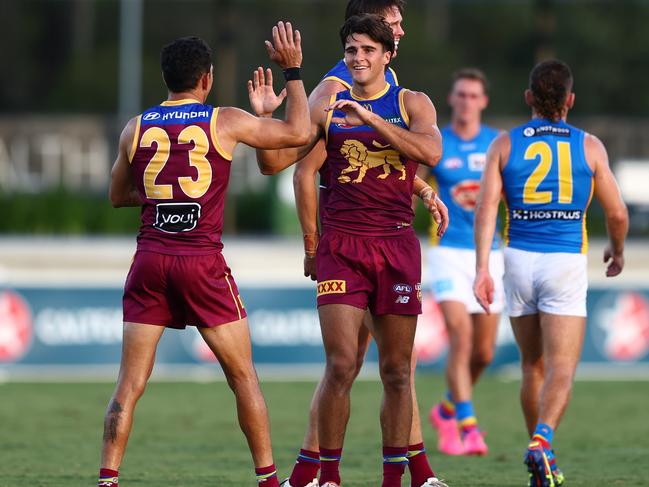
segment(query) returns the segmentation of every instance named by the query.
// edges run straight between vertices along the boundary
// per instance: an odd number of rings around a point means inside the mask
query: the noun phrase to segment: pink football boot
[[[438,433],[438,441],[437,445],[440,452],[449,455],[461,455],[465,453],[465,450],[461,440],[456,419],[454,418],[447,419],[443,418],[440,412],[440,404],[438,404],[430,410],[429,419],[433,427]]]
[[[484,440],[482,433],[478,429],[474,429],[465,434],[462,439],[464,446],[464,455],[474,455],[483,456],[488,453],[488,448]]]

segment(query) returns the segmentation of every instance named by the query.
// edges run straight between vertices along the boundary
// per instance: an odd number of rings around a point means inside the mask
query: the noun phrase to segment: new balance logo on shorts
[[[329,280],[327,281],[323,281],[318,283],[317,288],[317,296],[320,296],[330,294],[342,294],[346,293],[346,280]]]
[[[402,304],[406,304],[409,302],[410,296],[400,295],[399,295],[396,300],[395,303]]]

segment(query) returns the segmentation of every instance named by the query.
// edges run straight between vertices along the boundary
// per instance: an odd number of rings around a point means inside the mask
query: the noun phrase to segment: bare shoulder
[[[237,120],[242,118],[246,118],[254,116],[248,112],[242,109],[236,107],[228,106],[222,106],[224,107],[219,107],[219,111],[217,119],[217,124],[221,126]]]
[[[588,157],[588,153],[592,153],[593,155],[602,154],[606,154],[606,150],[604,145],[600,139],[596,136],[589,133],[585,133],[584,138],[584,148]]]
[[[131,147],[133,140],[136,135],[136,131],[139,124],[140,116],[137,116],[132,118],[127,122],[122,131],[120,135],[119,144],[122,149],[127,149]]]
[[[346,90],[350,88],[340,82],[333,79],[325,79],[320,82],[314,89],[309,96],[309,102],[310,104],[317,101],[323,97],[329,98],[333,95]]]
[[[412,104],[414,107],[423,103],[433,105],[431,100],[428,95],[422,92],[410,90],[403,88],[404,96],[404,102],[407,106]]]
[[[588,165],[594,173],[601,165],[608,166],[608,157],[606,149],[604,145],[600,139],[594,135],[585,132],[584,139],[584,154]]]
[[[491,143],[488,150],[488,160],[497,159],[500,170],[502,170],[505,166],[509,158],[511,150],[511,139],[509,133],[506,131],[501,131]]]

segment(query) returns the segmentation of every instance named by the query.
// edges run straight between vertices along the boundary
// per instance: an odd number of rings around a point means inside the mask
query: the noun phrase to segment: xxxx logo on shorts
[[[318,283],[317,288],[317,296],[320,296],[330,294],[342,294],[346,292],[346,280],[329,280],[327,281],[323,281]]]

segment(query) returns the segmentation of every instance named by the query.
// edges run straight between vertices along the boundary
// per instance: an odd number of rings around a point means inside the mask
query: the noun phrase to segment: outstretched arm
[[[492,143],[487,152],[487,159],[485,168],[481,178],[480,190],[476,204],[474,220],[474,235],[476,251],[476,276],[474,284],[474,293],[479,304],[489,313],[489,307],[494,297],[494,283],[489,271],[489,258],[495,230],[498,211],[503,185],[501,173],[501,162],[507,160],[510,149],[510,141],[508,133],[502,133]]]
[[[388,141],[390,145],[405,157],[431,167],[436,165],[440,160],[442,153],[441,135],[437,126],[436,109],[426,94],[418,92],[405,91],[403,98],[405,111],[409,119],[409,129],[404,129],[386,121],[381,117],[366,109],[354,100],[338,100],[326,109],[331,110],[340,110],[345,113],[345,117],[334,117],[331,122],[356,126],[361,125],[367,125],[373,128]]]
[[[127,124],[121,133],[119,142],[118,155],[111,171],[111,179],[109,191],[109,196],[112,206],[116,208],[121,207],[136,207],[141,206],[143,202],[137,190],[131,174],[129,157],[135,135],[136,122],[136,118],[132,118]]]
[[[604,210],[609,241],[604,253],[604,263],[607,264],[606,277],[612,277],[621,273],[624,266],[624,245],[629,223],[627,208],[622,199],[620,191],[614,176],[611,171],[606,150],[601,141],[595,136],[589,134],[585,136],[584,145],[586,159],[594,170],[594,194]]]

